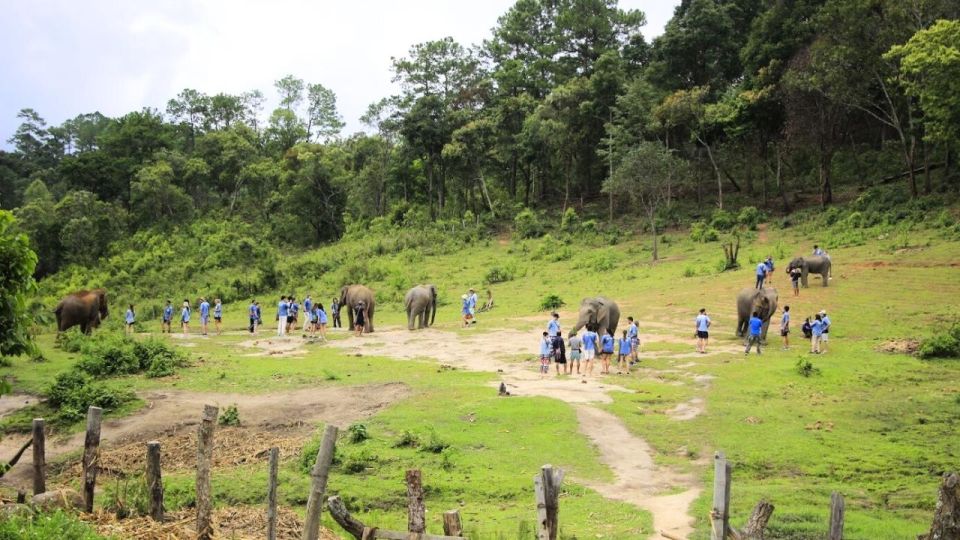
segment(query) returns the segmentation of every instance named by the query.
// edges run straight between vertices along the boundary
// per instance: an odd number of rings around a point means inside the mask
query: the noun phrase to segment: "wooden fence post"
[[[458,510],[451,510],[453,511],[448,511],[443,514],[443,519],[444,535],[449,536],[462,536],[462,522]]]
[[[45,423],[43,418],[34,418],[32,426],[33,466],[33,490],[35,495],[45,492],[45,474],[46,470],[45,457]]]
[[[269,463],[267,505],[267,540],[276,540],[277,532],[277,489],[278,479],[279,447],[271,447],[269,453]]]
[[[715,452],[715,472],[714,485],[713,508],[711,512],[711,540],[725,540],[729,529],[729,508],[730,496],[731,468],[723,452]]]
[[[199,540],[209,540],[213,537],[212,516],[212,491],[211,478],[212,454],[214,442],[214,433],[218,412],[218,406],[205,405],[203,410],[201,423],[198,429],[197,469],[196,482],[197,532]]]
[[[933,519],[928,533],[919,537],[929,540],[960,538],[960,475],[955,472],[944,474],[939,491]]]
[[[92,406],[88,408],[87,424],[84,447],[83,460],[84,502],[86,512],[93,512],[95,486],[99,467],[99,448],[101,432],[102,408]]]
[[[407,488],[408,506],[408,525],[407,530],[411,533],[426,533],[425,512],[425,508],[422,481],[422,475],[420,470],[407,470],[405,476]]]
[[[828,540],[842,540],[843,536],[844,523],[845,505],[843,496],[838,492],[833,492],[831,496],[829,526]]]
[[[164,507],[163,498],[164,496],[161,469],[161,446],[159,441],[149,441],[146,446],[146,480],[149,499],[149,514],[152,519],[159,522],[164,521]]]
[[[559,528],[558,515],[560,486],[565,472],[561,469],[556,469],[551,465],[547,464],[541,468],[541,472],[534,477],[534,483],[538,517],[538,525],[537,536],[538,540],[556,540]]]
[[[325,429],[324,433],[314,466],[310,473],[312,478],[311,491],[308,499],[307,510],[304,522],[303,540],[317,540],[319,536],[319,530],[324,494],[329,476],[329,470],[332,462],[338,430],[336,426],[328,424]]]

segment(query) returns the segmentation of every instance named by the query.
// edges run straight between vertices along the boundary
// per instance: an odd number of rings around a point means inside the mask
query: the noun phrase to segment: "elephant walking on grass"
[[[822,286],[826,288],[829,284],[829,279],[832,269],[832,264],[831,259],[827,256],[813,255],[815,256],[801,257],[796,258],[790,262],[787,268],[787,273],[794,268],[801,268],[801,283],[804,288],[808,288],[808,273],[820,274],[822,278]]]
[[[580,304],[578,320],[576,324],[568,334],[572,336],[585,326],[593,329],[602,336],[608,331],[612,334],[616,331],[620,316],[620,311],[617,303],[607,298],[598,296],[599,297],[584,298]]]
[[[108,316],[108,308],[105,289],[95,289],[93,290],[83,290],[67,295],[60,301],[55,310],[57,321],[58,332],[63,332],[74,326],[79,325],[83,334],[88,334],[100,325],[101,321]]]
[[[374,291],[365,286],[356,284],[345,286],[341,289],[338,308],[346,307],[348,311],[348,318],[350,326],[350,330],[354,330],[354,310],[359,302],[363,302],[364,333],[370,333],[374,332],[374,326],[373,322],[375,307],[375,296]]]
[[[416,286],[410,289],[405,297],[404,303],[408,319],[408,330],[414,330],[414,321],[417,320],[417,328],[422,329],[433,325],[435,319],[437,302],[437,290],[435,286],[430,284]]]
[[[761,333],[761,340],[765,342],[771,318],[775,313],[778,305],[778,294],[776,289],[768,287],[760,290],[749,288],[744,289],[737,295],[737,303],[738,321],[736,333],[741,337],[745,336],[748,331],[749,321],[753,312],[757,313],[759,318],[764,322]]]

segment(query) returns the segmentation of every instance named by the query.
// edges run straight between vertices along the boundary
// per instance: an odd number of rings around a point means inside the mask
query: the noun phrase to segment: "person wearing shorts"
[[[290,297],[288,313],[288,325],[287,332],[289,333],[293,331],[296,331],[300,306],[292,295]]]
[[[573,373],[574,365],[576,366],[576,373],[580,375],[580,366],[582,346],[582,339],[577,335],[575,334],[570,336],[568,341],[570,350],[570,364],[569,369],[571,374]]]
[[[248,308],[249,325],[248,329],[251,334],[256,334],[256,330],[259,322],[258,309],[256,301],[252,300],[250,305]]]
[[[189,302],[186,298],[183,302],[181,312],[181,325],[184,337],[189,334],[189,325],[191,313]]]
[[[825,310],[821,310],[820,314],[823,327],[823,331],[821,337],[821,352],[826,354],[827,350],[827,343],[829,340],[829,334],[831,322]]]
[[[623,373],[629,375],[630,373],[630,362],[632,355],[632,340],[628,334],[628,330],[622,330],[622,337],[619,341],[618,362],[618,374]]]
[[[602,369],[601,374],[609,374],[610,360],[614,352],[615,341],[612,330],[608,328],[605,334],[600,338],[601,350],[601,365]]]
[[[697,338],[697,352],[704,354],[706,353],[706,348],[709,336],[708,330],[711,323],[709,316],[707,316],[705,308],[701,308],[695,322],[695,334]]]
[[[222,312],[223,308],[221,299],[217,298],[215,302],[213,313],[217,335],[222,335]]]
[[[559,334],[550,338],[553,351],[553,358],[556,368],[556,372],[558,376],[561,374],[561,366],[563,366],[563,374],[567,374],[567,369],[568,365],[567,363],[565,345],[562,336]]]
[[[278,324],[277,331],[277,336],[281,337],[285,336],[288,322],[289,305],[287,302],[287,298],[284,294],[280,299],[278,305],[277,320]]]
[[[782,318],[781,317],[780,331],[783,341],[783,350],[789,350],[790,316],[790,306],[784,306]]]
[[[473,317],[471,310],[469,296],[470,295],[464,294],[461,296],[462,304],[462,309],[461,313],[462,317],[462,326],[467,327],[470,323]]]
[[[317,303],[314,308],[315,312],[315,316],[317,323],[317,328],[319,332],[320,336],[323,341],[326,341],[326,331],[328,320],[324,307],[322,303]]]
[[[802,270],[798,267],[794,267],[789,270],[790,277],[794,296],[799,296],[799,283],[802,276]]]
[[[206,298],[201,297],[199,307],[201,322],[201,334],[205,336],[208,334],[208,326],[210,311],[210,304],[204,299]]]
[[[163,311],[162,316],[161,332],[171,333],[172,314],[173,314],[172,300],[168,299],[165,306]]]
[[[541,380],[549,373],[550,362],[552,353],[551,341],[547,332],[543,332],[540,344],[540,369],[539,371]]]
[[[627,332],[631,347],[630,364],[632,365],[638,362],[639,336],[639,328],[637,323],[631,315],[628,319],[628,327]]]
[[[598,334],[594,331],[592,326],[589,326],[584,334],[582,339],[583,351],[583,359],[585,363],[583,374],[584,376],[584,383],[587,376],[592,376],[595,356],[599,343]]]
[[[135,312],[134,305],[130,303],[129,308],[126,312],[125,317],[125,321],[126,325],[125,329],[127,334],[131,334],[134,333],[135,317]]]

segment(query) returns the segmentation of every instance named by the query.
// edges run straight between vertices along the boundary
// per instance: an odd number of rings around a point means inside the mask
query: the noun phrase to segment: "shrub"
[[[340,465],[342,471],[347,474],[359,474],[363,472],[379,459],[364,447],[363,449],[345,454]]]
[[[485,283],[490,284],[502,283],[514,279],[514,275],[509,268],[495,266],[489,269],[484,278]]]
[[[539,217],[532,209],[525,208],[514,217],[514,230],[519,238],[535,238],[543,235],[544,229]]]
[[[718,209],[713,212],[710,223],[711,227],[721,231],[728,231],[733,228],[736,223],[731,213],[725,210]]]
[[[429,439],[422,447],[422,451],[439,454],[451,446],[448,443],[442,440],[435,431],[431,431]]]
[[[59,348],[65,352],[76,353],[80,352],[82,348],[88,341],[88,337],[81,332],[79,328],[75,327],[67,331],[59,334],[57,334],[56,343]]]
[[[797,373],[805,377],[809,377],[815,374],[820,374],[820,369],[815,367],[811,361],[801,358],[796,361],[795,368]]]
[[[420,440],[418,435],[409,430],[405,430],[400,435],[393,445],[396,448],[414,448],[420,446]]]
[[[762,219],[762,214],[758,209],[752,206],[744,206],[739,212],[736,219],[738,224],[750,230],[755,230]]]
[[[225,408],[218,418],[218,424],[224,426],[240,426],[241,422],[237,406],[236,404],[231,404]]]
[[[153,338],[139,341],[121,334],[100,333],[82,347],[83,356],[77,364],[77,369],[95,377],[105,377],[146,372],[149,377],[171,376],[177,367],[183,367],[187,362],[186,357],[163,341]]]
[[[577,230],[579,223],[579,217],[573,207],[567,207],[563,214],[561,219],[560,230],[566,233],[572,233]]]
[[[94,406],[102,407],[105,411],[114,410],[133,400],[134,396],[131,391],[112,388],[104,384],[93,380],[88,374],[75,370],[71,370],[57,376],[54,382],[47,392],[47,400],[48,404],[58,409],[56,420],[67,422],[73,422],[83,419],[89,406]]]
[[[917,355],[921,358],[925,359],[934,358],[955,358],[960,357],[960,322],[954,324],[946,330],[935,334],[929,338],[922,341],[917,351]]]
[[[565,305],[565,303],[558,295],[552,294],[548,294],[541,300],[539,308],[542,311],[559,309],[561,307]]]
[[[347,439],[354,444],[360,443],[370,438],[366,426],[360,423],[354,423],[349,426],[347,430]]]
[[[702,243],[709,242],[714,242],[719,240],[719,233],[715,228],[708,226],[703,220],[694,222],[691,226],[690,235],[691,240]]]
[[[597,221],[593,219],[589,219],[582,222],[580,226],[580,232],[588,234],[595,234],[600,231],[600,227]]]
[[[77,518],[58,510],[52,513],[17,515],[11,513],[10,517],[0,521],[0,538],[7,540],[43,540],[53,538],[61,540],[97,540],[102,538],[88,525],[82,522]]]

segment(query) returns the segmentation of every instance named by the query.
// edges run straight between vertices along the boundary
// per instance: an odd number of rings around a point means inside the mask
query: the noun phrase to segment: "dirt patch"
[[[105,421],[102,426],[102,452],[131,445],[139,445],[165,434],[175,434],[197,425],[204,404],[213,404],[222,407],[237,403],[240,419],[248,429],[254,431],[253,440],[261,433],[285,428],[287,436],[307,436],[313,432],[316,421],[343,425],[371,416],[391,404],[409,395],[410,389],[402,383],[384,384],[316,389],[311,388],[257,395],[206,393],[175,391],[154,391],[141,396],[148,405],[130,416]],[[49,461],[82,448],[84,433],[80,432],[66,437],[53,438],[47,441],[46,452]],[[31,482],[32,455],[29,451],[2,479],[3,484],[26,488]],[[29,438],[9,436],[0,441],[0,456],[10,456]],[[249,444],[246,450],[241,445],[233,455],[242,457],[249,449]]]
[[[768,243],[768,223],[762,223],[757,225],[758,235],[758,242],[764,244]]]
[[[698,397],[690,400],[690,401],[678,404],[674,407],[666,411],[667,416],[674,420],[683,421],[692,420],[704,412],[705,407],[705,403],[703,399]]]
[[[302,339],[290,337],[276,337],[272,338],[264,338],[245,341],[238,344],[242,348],[255,349],[259,352],[249,354],[248,356],[293,357],[302,355],[307,352],[303,347],[306,342]]]
[[[3,417],[22,408],[38,404],[41,400],[36,396],[28,394],[8,394],[6,395],[0,396],[0,417]]]
[[[915,354],[921,343],[917,340],[903,339],[901,340],[890,340],[880,345],[877,349],[880,352],[911,355]]]

